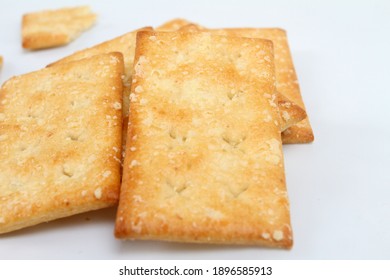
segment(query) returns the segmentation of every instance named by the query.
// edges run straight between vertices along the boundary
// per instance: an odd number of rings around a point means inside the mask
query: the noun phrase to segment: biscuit
[[[277,91],[306,111],[302,96],[301,95],[298,81],[288,43],[286,32],[282,29],[276,28],[232,28],[230,29],[221,29],[209,30],[214,34],[266,39],[273,41],[274,46],[275,62],[276,86]],[[314,141],[314,135],[307,114],[305,118],[282,132],[282,139],[284,144],[301,143],[309,143]]]
[[[154,239],[183,242],[250,244],[288,248],[292,246],[292,233],[290,223],[289,206],[285,183],[284,167],[277,108],[273,101],[275,84],[272,42],[267,40],[219,36],[212,36],[207,33],[144,32],[138,32],[134,70],[134,82],[132,86],[128,134],[119,207],[116,222],[116,237],[126,239]],[[264,60],[265,55],[271,59]]]
[[[151,30],[151,27],[146,27],[141,29],[130,32],[118,37],[83,50],[77,52],[49,65],[51,66],[94,56],[94,55],[112,52],[122,52],[124,59],[124,70],[123,83],[124,87],[123,92],[123,102],[122,106],[123,118],[123,131],[122,135],[123,137],[122,142],[124,146],[126,142],[126,137],[127,125],[129,110],[129,97],[131,86],[133,66],[135,49],[136,41],[136,35],[139,30]]]
[[[92,13],[89,7],[85,6],[79,6],[81,7],[65,8],[54,10],[49,10],[25,14],[22,20],[22,44],[23,48],[34,50],[59,46],[67,44],[75,39],[84,31],[90,28],[96,22],[96,15]]]
[[[306,112],[299,106],[295,103],[279,92],[277,92],[276,96],[280,117],[280,127],[281,131],[283,131],[306,118]],[[180,32],[197,32],[201,31],[206,32],[208,31],[214,34],[215,30],[209,30],[196,24],[189,24],[184,26],[179,29]],[[231,34],[223,34],[228,36]],[[242,37],[235,34],[233,34],[237,36]],[[247,35],[243,37],[248,37]]]
[[[118,202],[120,182],[120,157],[122,113],[120,107],[122,95],[123,56],[119,53],[111,53],[49,68],[12,78],[5,83],[0,90],[0,234],[78,213],[114,205]]]

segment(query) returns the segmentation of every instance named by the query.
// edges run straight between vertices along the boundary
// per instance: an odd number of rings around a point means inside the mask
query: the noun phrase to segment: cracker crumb
[[[145,64],[149,61],[144,57],[146,56],[140,56],[136,64],[135,65],[134,70],[135,68],[135,76],[139,76],[142,77],[144,73],[142,68],[142,64]]]
[[[287,111],[283,111],[282,114],[283,119],[287,121],[290,119],[290,116],[288,112]]]
[[[130,147],[130,151],[135,151],[136,149],[136,147]]]
[[[280,230],[275,230],[273,233],[273,239],[277,241],[281,241],[283,239],[284,235],[282,231]]]
[[[102,196],[102,192],[101,188],[97,188],[94,192],[94,196],[98,199],[100,199]]]
[[[117,110],[120,110],[122,108],[122,104],[118,102],[116,102],[113,104],[113,108]]]
[[[105,178],[108,178],[111,174],[112,172],[108,170],[104,172],[102,176]]]
[[[139,162],[136,160],[132,160],[129,167],[131,168],[139,165]]]
[[[135,93],[131,93],[129,97],[130,101],[135,102],[137,99],[137,95]]]
[[[267,239],[268,239],[270,238],[270,234],[266,232],[262,233],[262,238]]]

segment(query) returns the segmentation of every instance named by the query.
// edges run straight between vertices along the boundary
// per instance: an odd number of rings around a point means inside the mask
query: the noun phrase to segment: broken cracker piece
[[[3,85],[0,90],[0,233],[9,232],[37,224],[83,212],[115,205],[118,201],[120,181],[120,159],[122,111],[115,105],[121,104],[122,92],[123,58],[121,53],[110,53],[41,70],[12,78]]]
[[[202,33],[146,32],[138,32],[134,69],[134,80],[130,101],[131,110],[121,193],[116,222],[116,237],[126,239],[154,239],[183,242],[240,244],[252,244],[288,248],[293,246],[279,125],[273,121],[278,119],[278,112],[270,103],[270,93],[275,92],[275,84],[272,42],[266,40],[219,36]],[[266,56],[271,57],[269,61],[259,63]]]
[[[25,14],[22,21],[22,44],[23,48],[32,50],[55,47],[67,44],[75,39],[84,31],[90,28],[96,22],[96,15],[92,13],[89,7],[85,6],[79,6],[81,7],[65,8],[54,10],[49,10]]]

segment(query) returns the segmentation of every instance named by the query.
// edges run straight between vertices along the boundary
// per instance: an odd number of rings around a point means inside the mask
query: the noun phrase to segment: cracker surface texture
[[[280,127],[281,131],[284,131],[303,120],[307,117],[305,110],[288,98],[283,94],[281,92],[277,92],[276,95],[275,102],[278,106],[280,118]],[[230,29],[214,30],[209,30],[199,25],[191,23],[183,26],[178,30],[181,32],[202,32],[220,33],[227,36],[250,37],[250,36],[241,35],[235,30],[231,31]],[[277,68],[276,71],[277,73],[279,68]],[[279,58],[277,54],[275,56]],[[269,59],[268,57],[264,59]]]
[[[275,28],[232,28],[230,29],[211,29],[210,31],[214,34],[234,36],[266,39],[272,41],[274,46],[275,63],[276,85],[276,90],[306,111],[306,109],[301,94],[298,80],[289,47],[286,33],[283,29]],[[314,139],[314,134],[307,115],[305,119],[283,131],[282,136],[283,143],[287,144],[300,143],[311,143]]]
[[[116,204],[119,196],[120,178],[120,158],[122,114],[120,109],[122,89],[123,59],[121,53],[112,53],[49,68],[12,78],[5,83],[0,90],[0,234],[63,217]]]
[[[132,92],[130,96],[131,110],[120,200],[116,223],[116,237],[127,239],[154,239],[185,242],[248,244],[289,248],[292,244],[292,233],[290,224],[289,205],[286,191],[283,158],[277,109],[272,101],[275,89],[274,64],[272,60],[272,43],[266,40],[218,36],[200,33],[180,33],[138,32]],[[269,56],[271,60],[265,60],[264,56]]]
[[[34,50],[39,49],[55,47],[67,44],[75,39],[84,31],[90,28],[96,22],[96,15],[92,13],[89,7],[85,6],[79,6],[81,7],[65,8],[54,10],[49,10],[25,14],[22,20],[22,44],[23,48]]]
[[[77,52],[51,64],[49,66],[57,65],[90,57],[98,54],[102,54],[112,52],[119,52],[123,54],[124,60],[124,74],[122,78],[124,87],[122,100],[123,124],[122,142],[124,146],[126,142],[127,128],[128,124],[129,104],[129,98],[131,87],[134,60],[136,41],[136,35],[139,30],[135,30],[136,31],[129,32],[123,35],[110,40],[106,41],[94,46]],[[141,30],[151,30],[150,26],[140,29]]]

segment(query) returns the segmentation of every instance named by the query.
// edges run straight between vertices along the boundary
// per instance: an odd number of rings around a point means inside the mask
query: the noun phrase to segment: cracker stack
[[[227,29],[209,29],[182,19],[174,19],[157,28],[142,28],[73,54],[50,64],[48,68],[13,78],[4,84],[0,93],[0,234],[73,214],[114,205],[119,201],[115,230],[116,237],[124,239],[153,239],[181,242],[235,244],[248,244],[286,248],[290,248],[293,243],[290,215],[285,179],[282,143],[310,143],[314,137],[305,109],[288,45],[285,31],[278,29],[249,28]],[[25,48],[43,48],[68,42],[81,29],[73,29],[65,41],[47,40],[37,36],[41,19],[30,15],[24,18],[23,37]],[[77,16],[88,28],[93,21],[89,10],[72,10],[70,15]],[[121,144],[125,155],[121,175]],[[59,10],[58,21],[63,20],[62,14],[66,10]],[[119,179],[123,173],[121,188]]]

